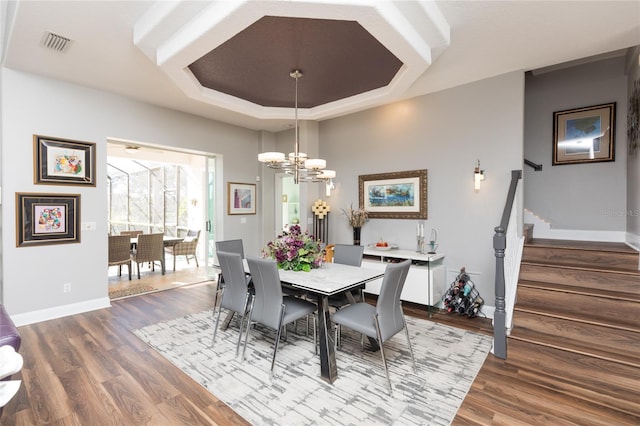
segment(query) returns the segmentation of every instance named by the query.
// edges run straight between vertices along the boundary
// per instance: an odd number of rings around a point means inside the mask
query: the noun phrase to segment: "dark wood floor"
[[[165,291],[114,301],[111,308],[21,327],[23,342],[20,350],[25,360],[24,369],[16,376],[24,382],[18,394],[5,408],[0,421],[3,425],[212,425],[247,424],[243,419],[134,336],[131,330],[153,323],[208,309],[212,306],[214,286],[210,284],[197,284]],[[550,424],[609,425],[640,424],[640,407],[631,405],[624,410],[610,408],[610,400],[599,401],[597,392],[590,392],[588,399],[580,389],[592,388],[594,380],[604,385],[607,380],[626,381],[629,391],[638,393],[638,374],[624,369],[618,372],[589,371],[589,365],[574,362],[573,356],[535,350],[519,342],[509,342],[509,359],[505,361],[489,356],[458,413],[453,425],[485,425]],[[437,313],[432,320],[487,333],[491,330],[490,320]],[[406,314],[424,318],[428,316],[423,308],[405,307]],[[565,378],[557,377],[559,369],[570,370],[574,378],[569,387]],[[589,383],[582,386],[580,379]]]

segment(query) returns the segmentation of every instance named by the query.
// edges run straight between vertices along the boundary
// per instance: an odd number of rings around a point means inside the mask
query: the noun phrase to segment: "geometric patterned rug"
[[[404,331],[384,344],[394,394],[389,395],[380,353],[367,349],[362,353],[359,334],[343,327],[341,350],[337,351],[338,378],[331,385],[320,378],[319,358],[314,354],[312,332],[308,338],[303,330],[305,321],[298,321],[298,334],[290,328],[287,341],[280,342],[273,379],[269,374],[275,332],[260,327],[252,329],[244,361],[235,355],[239,323],[234,319],[226,331],[219,330],[213,348],[211,344],[213,324],[211,309],[202,312],[148,326],[134,331],[136,335],[253,425],[450,425],[492,345],[492,337],[412,317],[406,317],[417,368],[417,375],[413,370]]]

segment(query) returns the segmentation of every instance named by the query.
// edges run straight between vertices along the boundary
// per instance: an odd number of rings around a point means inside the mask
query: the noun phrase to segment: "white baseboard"
[[[483,314],[479,316],[484,316],[493,320],[494,316],[495,308],[495,306],[494,306],[483,304],[483,305],[479,311]],[[485,301],[486,303],[486,298]]]
[[[95,310],[105,308],[111,307],[110,300],[107,296],[103,298],[94,299],[77,303],[49,308],[41,310],[24,313],[10,316],[16,326],[22,326],[63,317]]]
[[[528,210],[524,208],[524,222],[533,224],[533,237],[545,239],[561,239],[581,241],[616,242],[625,242],[627,233],[623,231],[580,230],[566,229],[557,229],[551,228],[551,225],[543,219],[537,216]]]
[[[640,251],[640,235],[629,232],[628,233],[627,231],[625,240],[626,244],[630,246],[639,251]]]

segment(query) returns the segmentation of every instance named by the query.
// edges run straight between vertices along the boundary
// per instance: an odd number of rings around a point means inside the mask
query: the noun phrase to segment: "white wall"
[[[358,205],[358,175],[428,168],[428,219],[425,223],[426,234],[432,227],[438,231],[439,252],[446,254],[445,263],[449,271],[458,271],[463,265],[473,274],[478,288],[487,305],[494,305],[495,260],[492,242],[494,227],[499,224],[510,181],[511,170],[522,169],[523,148],[524,73],[515,72],[478,82],[320,123],[320,154],[338,173],[335,190],[327,200],[332,209],[329,234],[331,243],[352,243],[352,233],[340,209]],[[416,220],[372,219],[362,228],[362,243],[366,245],[383,238],[407,249],[416,249]],[[487,175],[478,193],[473,190],[473,171],[478,158]]]
[[[626,241],[635,247],[640,251],[640,149],[638,149],[634,155],[629,155],[627,161],[627,198],[626,221],[627,232]],[[628,86],[627,99],[629,99],[634,86],[634,82],[640,82],[640,46],[634,49],[627,57],[628,69]]]
[[[204,152],[221,154],[224,159],[224,188],[228,181],[253,182],[257,173],[258,132],[253,131],[137,102],[120,96],[4,68],[2,82],[2,183],[2,202],[3,302],[17,323],[31,322],[107,305],[107,227],[106,138],[125,139],[160,145],[178,146]],[[81,221],[97,223],[97,232],[82,231],[81,243],[17,248],[15,240],[15,192],[62,193],[81,193]],[[97,187],[33,185],[33,134],[95,142],[97,146]],[[260,215],[246,216],[246,224],[240,224],[240,216],[227,216],[225,211],[221,237],[239,237],[244,239],[247,252],[258,253],[262,243],[254,237],[260,233]],[[63,283],[72,283],[72,293],[63,293]]]
[[[623,236],[626,226],[625,216],[627,193],[626,150],[626,78],[624,74],[624,57],[586,64],[533,76],[527,74],[525,100],[525,158],[544,166],[540,173],[527,166],[524,170],[525,186],[525,208],[550,223],[552,228],[577,230],[606,231]],[[616,101],[615,152],[615,162],[609,162],[552,166],[553,112],[575,108],[607,103]]]

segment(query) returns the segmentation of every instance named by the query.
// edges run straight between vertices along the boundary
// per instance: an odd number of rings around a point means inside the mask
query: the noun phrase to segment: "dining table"
[[[334,341],[333,326],[331,321],[328,301],[329,297],[361,286],[369,282],[383,277],[384,271],[355,266],[325,262],[320,268],[312,269],[308,272],[279,269],[280,280],[282,284],[304,292],[317,300],[317,319],[319,343],[321,378],[332,384],[338,376]],[[250,273],[246,260],[244,260],[245,272]]]

